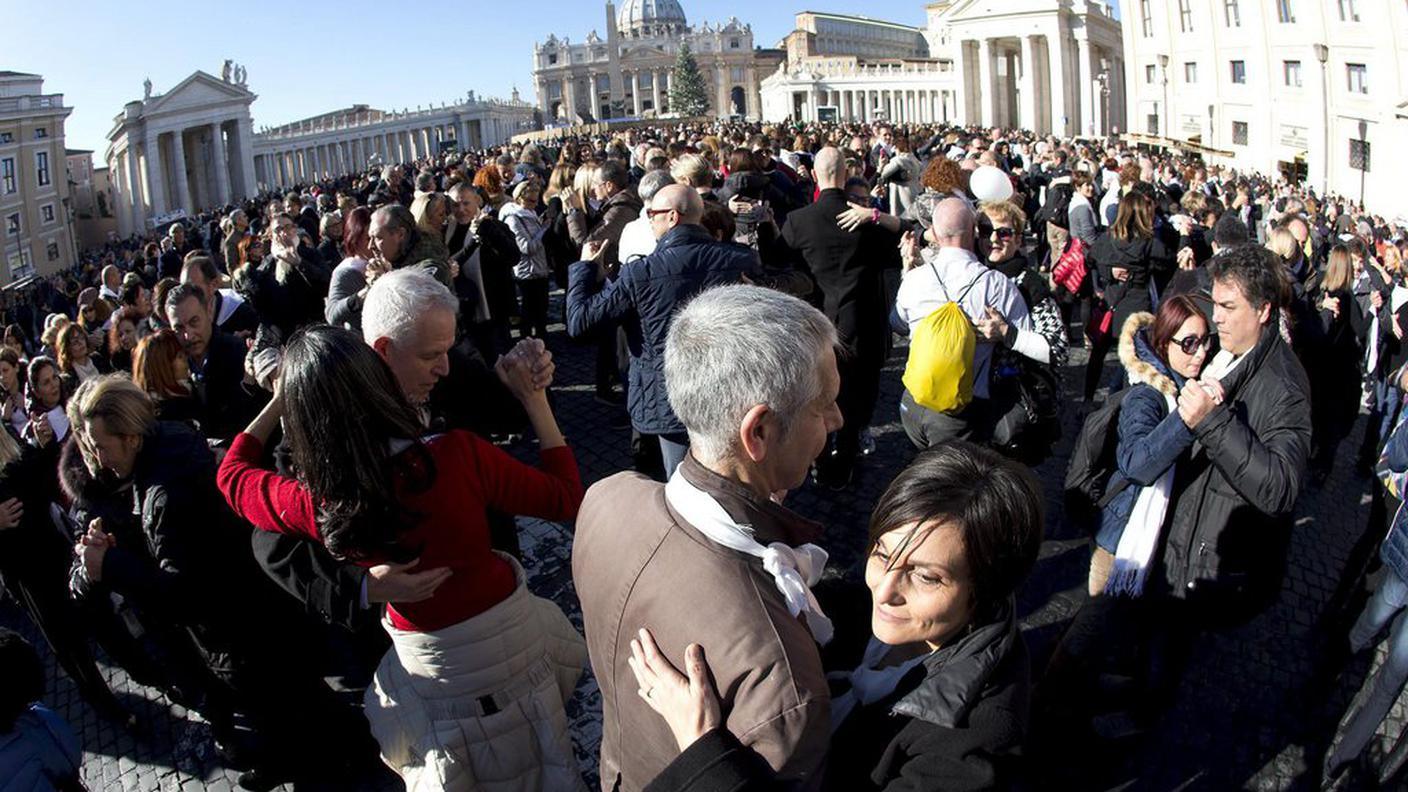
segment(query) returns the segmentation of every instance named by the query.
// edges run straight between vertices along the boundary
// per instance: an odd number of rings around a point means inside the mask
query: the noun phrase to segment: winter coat
[[[0,789],[4,792],[50,792],[72,789],[81,776],[82,749],[79,740],[68,723],[54,712],[39,704],[32,704],[16,718],[12,729],[0,733]]]
[[[571,240],[579,246],[584,246],[586,242],[593,241],[606,242],[602,260],[611,272],[620,266],[618,246],[621,234],[627,224],[639,218],[643,205],[642,201],[633,189],[624,189],[609,197],[602,205],[597,219],[588,228],[588,217],[585,212],[572,211],[567,214],[567,221]]]
[[[681,225],[672,229],[659,239],[654,253],[623,268],[618,278],[600,284],[595,262],[577,262],[570,267],[567,300],[567,328],[570,335],[577,337],[608,320],[625,317],[634,309],[639,321],[625,323],[631,356],[629,372],[628,409],[635,430],[649,434],[672,434],[686,431],[669,406],[663,372],[663,356],[668,323],[677,308],[708,287],[762,276],[756,253],[749,248],[730,242],[718,242],[700,225]]]
[[[757,558],[726,548],[705,537],[671,508],[664,495],[664,485],[628,471],[600,481],[589,489],[578,516],[572,551],[572,570],[593,669],[602,694],[601,773],[603,790],[640,791],[679,755],[668,725],[634,692],[639,688],[626,662],[636,629],[649,625],[661,650],[677,664],[688,642],[706,646],[712,676],[722,697],[723,723],[788,781],[811,790],[825,763],[829,734],[829,692],[816,641],[804,623],[792,614],[772,578]],[[750,526],[758,543],[780,542],[793,546],[819,539],[822,526],[700,465],[687,455],[677,473],[712,497],[736,522]],[[630,531],[622,530],[623,515],[629,515]],[[709,618],[698,617],[706,602]]]
[[[308,324],[324,322],[324,306],[332,271],[322,264],[315,251],[305,247],[299,247],[299,263],[292,266],[281,283],[277,277],[278,259],[271,253],[259,265],[244,268],[235,276],[235,289],[260,317],[261,327],[275,330],[277,336],[286,340],[298,329]]]
[[[1366,314],[1350,289],[1346,288],[1336,292],[1321,292],[1315,296],[1314,304],[1318,314],[1323,341],[1316,379],[1312,381],[1312,411],[1319,441],[1348,434],[1359,412],[1362,379],[1360,373],[1364,352],[1360,339],[1367,336],[1372,322],[1372,309]],[[1338,298],[1341,307],[1338,318],[1330,310],[1320,308],[1320,303],[1326,298]]]
[[[534,210],[528,209],[515,202],[510,202],[502,207],[499,212],[499,219],[511,229],[521,256],[513,271],[517,280],[546,279],[550,273],[550,269],[543,240],[545,229],[539,216]]]
[[[889,213],[899,216],[904,214],[924,188],[920,182],[925,168],[914,155],[908,152],[902,152],[897,154],[889,161],[881,172],[879,179],[881,183],[886,185]]]
[[[1304,370],[1280,334],[1279,310],[1274,312],[1254,348],[1221,381],[1225,398],[1192,430],[1199,449],[1175,477],[1170,506],[1173,515],[1164,546],[1162,585],[1170,596],[1209,606],[1207,615],[1236,622],[1262,611],[1279,593],[1292,525],[1291,519],[1310,448],[1310,389]]]
[[[167,622],[187,626],[216,670],[227,666],[232,653],[243,653],[278,631],[280,611],[287,611],[286,601],[256,567],[250,545],[250,527],[236,518],[215,486],[215,460],[204,439],[184,424],[157,422],[145,437],[132,474],[131,506],[140,521],[141,535],[137,542],[120,542],[108,550],[104,558],[102,582],[142,610]]]
[[[784,209],[788,206],[790,200],[787,194],[780,189],[769,174],[757,171],[742,171],[729,174],[723,185],[717,192],[718,202],[727,207],[730,198],[737,197],[746,198],[755,202],[767,202],[768,206]],[[736,237],[739,241],[755,239],[757,231],[757,224],[753,214],[749,212],[736,216]],[[777,223],[783,222],[784,215],[774,214]]]
[[[1400,508],[1394,515],[1389,532],[1380,545],[1380,556],[1385,565],[1402,580],[1408,580],[1408,510]],[[1393,432],[1386,444],[1383,453],[1385,462],[1389,470],[1395,473],[1402,473],[1408,470],[1408,421],[1399,425]]]
[[[1141,488],[1152,485],[1172,466],[1185,457],[1193,442],[1193,435],[1177,412],[1169,410],[1166,397],[1176,398],[1185,381],[1154,353],[1147,337],[1154,324],[1153,314],[1139,313],[1130,317],[1122,329],[1119,344],[1119,358],[1127,374],[1130,386],[1119,407],[1116,455],[1117,469],[1106,491],[1128,483],[1103,509],[1096,541],[1099,547],[1114,554]]]
[[[506,555],[518,583],[509,597],[474,617],[432,632],[403,632],[383,622],[394,644],[383,658],[364,697],[364,712],[385,763],[400,774],[408,790],[586,790],[577,767],[565,707],[588,660],[584,642],[557,604],[528,593],[524,569]]]
[[[822,788],[839,792],[1008,789],[1017,781],[1028,719],[1030,677],[1029,656],[1016,624],[1013,605],[1009,602],[998,616],[957,641],[931,654],[902,678],[893,694],[869,705],[857,707],[832,735],[833,750]],[[695,742],[647,787],[647,792],[771,792],[792,788],[777,782],[772,771],[728,731],[720,729]]]
[[[1122,241],[1108,233],[1098,238],[1088,254],[1088,262],[1093,262],[1104,286],[1105,300],[1114,313],[1111,328],[1122,328],[1133,313],[1153,311],[1150,289],[1151,283],[1161,290],[1175,269],[1175,243],[1157,232],[1152,238],[1133,238]],[[1117,268],[1127,269],[1130,277],[1124,282],[1117,281],[1111,272]]]

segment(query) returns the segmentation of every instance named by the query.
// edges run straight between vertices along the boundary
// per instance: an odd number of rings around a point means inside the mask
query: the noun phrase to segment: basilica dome
[[[674,33],[686,25],[686,19],[683,9],[677,0],[623,0],[617,14],[617,27],[621,34],[643,36]]]

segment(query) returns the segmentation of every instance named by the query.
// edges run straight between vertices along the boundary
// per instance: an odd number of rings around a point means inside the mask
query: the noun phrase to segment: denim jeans
[[[1384,578],[1350,632],[1351,648],[1356,652],[1367,648],[1387,625],[1392,624],[1388,641],[1388,656],[1380,668],[1366,683],[1368,690],[1360,707],[1350,715],[1343,728],[1343,738],[1326,765],[1332,769],[1359,756],[1393,705],[1408,678],[1408,626],[1405,622],[1404,610],[1408,603],[1408,584],[1390,568],[1386,568]]]

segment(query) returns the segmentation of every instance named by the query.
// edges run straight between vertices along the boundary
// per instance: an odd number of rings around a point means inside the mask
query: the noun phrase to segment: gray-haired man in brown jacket
[[[629,644],[640,628],[649,628],[670,661],[682,666],[687,643],[705,645],[729,729],[801,789],[819,785],[829,739],[829,697],[817,644],[830,638],[830,623],[804,587],[819,577],[826,555],[813,545],[822,527],[780,505],[781,496],[804,481],[811,463],[840,424],[834,328],[822,314],[796,298],[756,286],[721,286],[703,293],[675,315],[665,351],[665,375],[670,405],[688,430],[692,449],[666,486],[634,473],[619,473],[592,486],[579,513],[573,553],[573,577],[582,606],[590,658],[603,696],[602,789],[628,792],[642,789],[679,753],[667,725],[647,706],[628,666]]]

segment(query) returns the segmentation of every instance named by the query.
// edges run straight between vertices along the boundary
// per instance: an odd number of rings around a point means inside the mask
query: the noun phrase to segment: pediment
[[[197,71],[170,90],[150,101],[144,110],[145,114],[161,113],[191,109],[214,105],[225,105],[232,101],[252,102],[255,96],[245,88],[232,83],[225,82],[202,71]]]
[[[1036,12],[1055,12],[1060,10],[1062,5],[1058,0],[956,0],[943,13],[940,18],[951,23],[987,21],[997,17],[1024,15]]]
[[[629,48],[623,52],[621,58],[623,61],[635,58],[657,58],[668,53],[661,47],[639,46]]]

